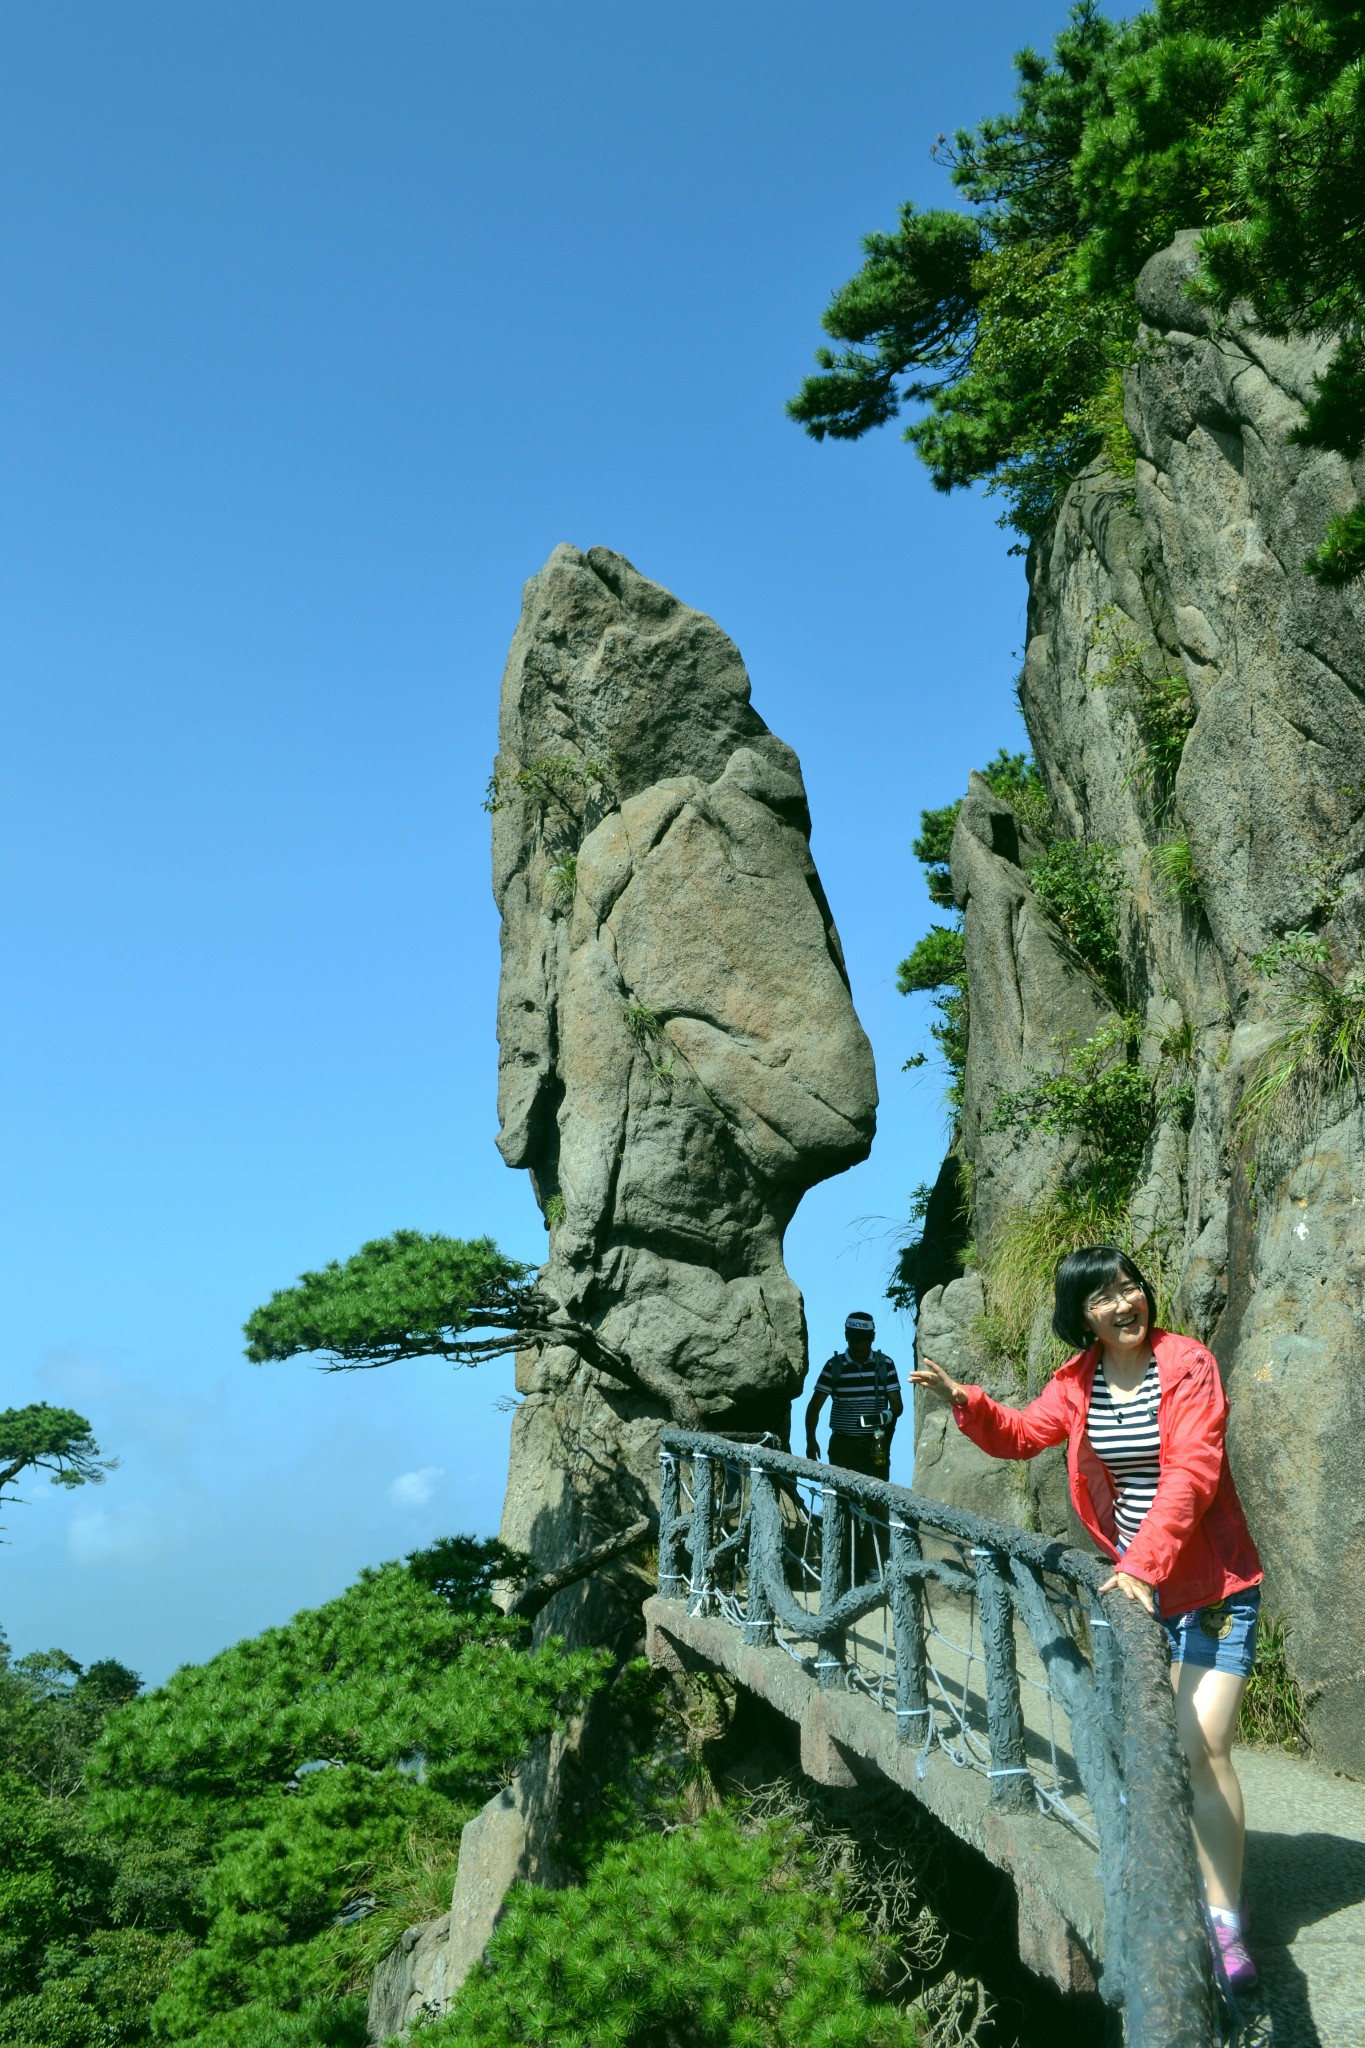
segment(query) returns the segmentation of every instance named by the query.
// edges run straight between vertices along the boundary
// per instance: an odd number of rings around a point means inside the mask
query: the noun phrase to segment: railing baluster
[[[901,1742],[920,1742],[927,1732],[929,1713],[922,1580],[909,1574],[906,1568],[922,1561],[922,1551],[917,1532],[902,1520],[890,1519],[890,1582],[888,1592],[893,1621],[898,1736]]]
[[[665,1449],[660,1452],[660,1490],[658,1584],[660,1595],[673,1598],[685,1589],[686,1580],[681,1568],[681,1546],[678,1533],[678,1524],[681,1514],[680,1462],[678,1454]]]
[[[715,1462],[710,1455],[697,1453],[693,1460],[693,1508],[691,1532],[691,1597],[689,1612],[703,1615],[707,1610],[711,1588],[711,1552],[714,1546]]]
[[[1017,1669],[1011,1602],[996,1551],[988,1548],[972,1548],[976,1569],[977,1597],[986,1674],[986,1702],[990,1756],[990,1804],[1005,1809],[1019,1811],[1035,1808],[1036,1800],[1027,1763],[1024,1726]]]
[[[1112,1626],[1103,1615],[1097,1598],[1088,1609],[1095,1691],[1100,1702],[1104,1725],[1115,1730],[1120,1726],[1122,1713],[1121,1674]]]
[[[772,1642],[773,1612],[767,1589],[767,1573],[781,1569],[781,1515],[776,1489],[771,1475],[760,1466],[750,1466],[750,1519],[745,1621],[742,1638],[747,1645],[762,1647]]]
[[[847,1500],[834,1484],[827,1483],[822,1490],[820,1611],[827,1614],[850,1585],[849,1560],[850,1526]],[[820,1642],[816,1668],[818,1682],[825,1689],[843,1683],[846,1646],[845,1634],[841,1631]]]

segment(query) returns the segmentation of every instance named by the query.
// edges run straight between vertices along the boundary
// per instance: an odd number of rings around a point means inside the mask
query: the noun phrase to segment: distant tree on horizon
[[[89,1421],[77,1412],[44,1402],[0,1411],[0,1498],[25,1471],[46,1471],[52,1484],[69,1488],[103,1483],[108,1472],[117,1467],[118,1459],[103,1459]]]

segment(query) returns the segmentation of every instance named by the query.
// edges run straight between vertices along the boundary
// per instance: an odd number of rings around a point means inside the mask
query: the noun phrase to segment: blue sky
[[[970,768],[1024,737],[1011,692],[1022,645],[1025,584],[988,500],[937,497],[893,428],[855,447],[815,446],[782,416],[819,340],[818,312],[902,198],[950,203],[933,137],[1007,104],[1011,50],[1056,32],[1061,4],[821,5],[467,5],[464,0],[8,0],[0,25],[0,253],[9,306],[0,334],[0,655],[6,680],[3,816],[7,946],[3,1406],[45,1398],[81,1409],[121,1465],[101,1491],[35,1487],[4,1515],[0,1620],[17,1651],[59,1643],[80,1659],[119,1655],[151,1679],[340,1590],[357,1568],[457,1529],[494,1530],[505,1476],[510,1366],[457,1375],[435,1361],[344,1377],[241,1360],[244,1315],[297,1272],[401,1225],[493,1236],[533,1260],[545,1242],[528,1187],[495,1153],[496,925],[482,794],[494,751],[498,683],[523,584],[558,541],[611,546],[728,629],[747,658],[758,711],[803,757],[821,865],[878,1065],[884,1106],[872,1160],[807,1198],[788,1239],[820,1361],[852,1304],[885,1309],[883,1342],[905,1360],[911,1339],[881,1299],[890,1230],[943,1149],[939,1082],[898,1070],[925,1038],[924,1003],[896,995],[894,966],[933,916],[909,850],[920,809],[959,794]]]

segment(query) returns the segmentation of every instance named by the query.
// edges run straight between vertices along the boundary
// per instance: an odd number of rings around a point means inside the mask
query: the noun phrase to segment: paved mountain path
[[[1252,1908],[1250,1944],[1262,1982],[1243,2004],[1250,2048],[1365,2048],[1365,1783],[1340,1777],[1278,1751],[1239,1749],[1236,1760],[1245,1795],[1249,1825],[1246,1885]]]

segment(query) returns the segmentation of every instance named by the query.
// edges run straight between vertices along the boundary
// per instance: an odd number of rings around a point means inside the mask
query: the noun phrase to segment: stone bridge
[[[662,1435],[658,1595],[645,1603],[649,1654],[659,1666],[721,1668],[799,1726],[802,1766],[816,1782],[844,1786],[883,1779],[911,1793],[956,1835],[1010,1873],[1017,1893],[1020,1959],[1067,1991],[1095,1989],[1122,2014],[1127,2048],[1209,2048],[1226,2040],[1288,2048],[1365,2048],[1365,1788],[1286,1757],[1249,1752],[1239,1762],[1253,1815],[1248,1868],[1264,1915],[1257,1945],[1265,1969],[1274,1919],[1292,1920],[1307,1890],[1323,1893],[1323,1912],[1298,1918],[1315,1938],[1278,1947],[1265,1989],[1239,2011],[1212,1974],[1189,1823],[1186,1773],[1177,1742],[1163,1633],[1133,1602],[1097,1591],[1105,1574],[1094,1557],[913,1493],[736,1438],[669,1430]],[[1330,1838],[1300,1824],[1331,1811],[1341,1816]]]

